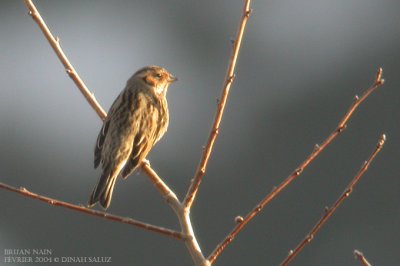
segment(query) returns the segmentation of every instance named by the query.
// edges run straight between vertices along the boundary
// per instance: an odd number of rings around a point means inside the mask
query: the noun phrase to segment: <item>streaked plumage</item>
[[[98,202],[106,209],[110,204],[115,183],[118,176],[125,178],[137,169],[141,164],[155,143],[163,136],[167,129],[169,118],[166,94],[169,85],[177,79],[163,68],[156,66],[149,66],[139,70],[129,79],[125,88],[116,99],[112,105],[105,120],[98,136],[94,154],[95,154],[94,165],[96,169],[101,163],[102,174],[98,183],[94,189],[89,201],[89,205],[91,206]]]

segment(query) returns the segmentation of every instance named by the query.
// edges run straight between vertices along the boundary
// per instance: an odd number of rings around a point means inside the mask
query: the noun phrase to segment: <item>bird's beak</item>
[[[178,80],[178,78],[171,74],[169,76],[168,82],[169,80],[169,83],[172,83]]]

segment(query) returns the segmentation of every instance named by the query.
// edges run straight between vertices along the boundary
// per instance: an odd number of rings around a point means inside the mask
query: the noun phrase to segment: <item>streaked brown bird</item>
[[[97,139],[94,154],[94,165],[96,169],[101,162],[102,174],[98,183],[94,189],[89,201],[89,207],[99,202],[106,210],[110,204],[115,183],[118,175],[125,179],[138,168],[156,142],[163,136],[167,129],[169,120],[169,116],[166,95],[169,85],[177,79],[164,68],[156,66],[148,66],[137,71],[127,82],[125,89],[121,92],[112,105],[104,122]]]

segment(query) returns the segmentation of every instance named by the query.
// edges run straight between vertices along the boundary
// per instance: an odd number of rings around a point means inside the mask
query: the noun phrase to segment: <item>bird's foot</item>
[[[145,159],[142,160],[142,164],[144,164],[148,166],[152,166],[151,165],[149,160],[145,158]]]

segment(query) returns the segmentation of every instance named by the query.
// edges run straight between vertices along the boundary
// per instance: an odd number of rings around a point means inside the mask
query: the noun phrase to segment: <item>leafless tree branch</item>
[[[60,43],[60,39],[57,37],[55,38],[45,23],[40,14],[31,0],[24,0],[26,7],[27,5],[29,15],[31,16],[38,25],[41,30],[56,54],[63,65],[67,73],[74,82],[85,98],[103,121],[107,115],[95,98],[93,93],[91,93],[77,73],[72,65],[64,53],[61,47]]]
[[[245,0],[242,17],[237,33],[235,40],[233,43],[233,48],[230,59],[220,98],[218,102],[218,106],[210,134],[206,145],[205,145],[201,159],[195,174],[192,180],[191,185],[188,191],[184,200],[184,204],[189,210],[192,205],[201,182],[205,174],[206,169],[212,150],[215,141],[219,132],[219,128],[222,118],[230,89],[235,77],[234,71],[239,53],[240,48],[246,25],[251,13],[250,4],[251,0]]]
[[[234,78],[234,70],[238,55],[246,23],[250,15],[250,0],[245,0],[243,15],[236,38],[231,56],[226,78],[213,125],[213,128],[211,132],[199,166],[192,183],[182,204],[174,193],[148,164],[144,163],[141,168],[148,176],[158,190],[176,214],[181,225],[182,233],[139,222],[129,218],[124,218],[118,219],[117,216],[102,212],[95,211],[84,207],[49,198],[30,192],[25,189],[16,189],[2,183],[1,187],[57,206],[61,206],[93,215],[99,216],[118,221],[129,222],[145,229],[158,232],[172,236],[176,238],[183,239],[196,265],[210,265],[209,261],[205,259],[201,251],[194,234],[190,219],[190,209],[203,176],[212,150],[213,145],[217,136],[228,94]],[[91,93],[79,76],[61,48],[59,38],[55,38],[45,23],[40,14],[31,0],[24,0],[30,14],[38,25],[65,68],[68,74],[91,106],[103,121],[107,115],[95,98],[93,93]]]
[[[244,220],[237,224],[233,229],[226,237],[214,250],[209,256],[208,259],[212,264],[216,259],[246,225],[270,202],[292,182],[295,178],[299,176],[310,163],[315,160],[318,155],[346,128],[346,124],[356,109],[368,96],[384,83],[382,76],[382,70],[380,67],[372,85],[363,93],[361,97],[355,96],[354,100],[349,109],[336,128],[324,141],[321,145],[316,145],[312,153],[297,167],[295,171],[288,176],[281,184],[275,188],[254,207],[243,219]]]
[[[297,246],[294,250],[290,250],[289,254],[281,264],[283,266],[287,265],[303,250],[306,245],[312,241],[317,233],[326,222],[334,213],[337,209],[344,201],[344,200],[348,198],[352,192],[355,186],[367,170],[371,163],[382,148],[387,137],[383,134],[380,138],[374,150],[370,156],[367,161],[366,160],[361,168],[348,185],[344,191],[340,196],[330,208],[326,208],[324,214],[311,230],[308,234]]]
[[[131,225],[150,231],[156,232],[177,239],[184,240],[186,236],[181,233],[173,230],[153,225],[146,223],[127,217],[123,217],[115,215],[100,211],[98,211],[81,206],[69,203],[37,194],[30,191],[22,187],[18,188],[10,186],[0,182],[0,188],[17,193],[27,197],[42,201],[51,205],[56,206],[67,208],[76,211],[110,220],[119,222]]]
[[[190,210],[183,205],[178,199],[174,192],[168,188],[161,178],[150,168],[148,164],[144,163],[142,168],[149,172],[149,176],[151,180],[160,193],[164,198],[175,213],[178,219],[182,229],[182,233],[185,237],[185,244],[192,258],[196,265],[203,265],[205,266],[210,265],[202,253],[202,252],[195,236],[192,226],[190,218]]]
[[[156,188],[176,214],[181,226],[181,232],[149,224],[125,217],[118,216],[65,202],[47,197],[31,192],[24,188],[17,188],[1,183],[0,188],[42,201],[55,206],[59,206],[106,219],[126,223],[146,230],[155,232],[184,241],[195,264],[205,266],[213,264],[217,258],[233,240],[237,235],[260,211],[292,182],[295,178],[299,176],[310,163],[346,128],[346,124],[359,105],[384,82],[382,78],[382,69],[378,70],[374,83],[360,97],[356,96],[352,104],[333,132],[323,141],[321,145],[317,145],[313,151],[279,186],[275,188],[258,203],[244,218],[237,217],[237,224],[221,243],[216,247],[209,257],[205,258],[196,239],[190,219],[190,211],[205,173],[219,130],[229,92],[235,77],[234,71],[245,29],[251,13],[250,4],[251,0],[244,0],[243,12],[233,47],[216,112],[210,133],[198,166],[184,199],[180,201],[172,190],[163,181],[147,162],[142,164],[142,169],[149,177]],[[106,113],[86,86],[62,50],[59,38],[53,36],[40,14],[31,0],[24,0],[31,16],[38,25],[63,65],[68,75],[72,79],[87,101],[103,121],[107,117]],[[333,205],[326,212],[309,234],[288,256],[283,263],[284,266],[295,257],[314,236],[320,228],[344,200],[348,197],[359,180],[382,147],[386,137],[382,135],[377,147],[363,166],[347,187],[345,191]],[[365,265],[370,265],[358,250],[353,253]]]

